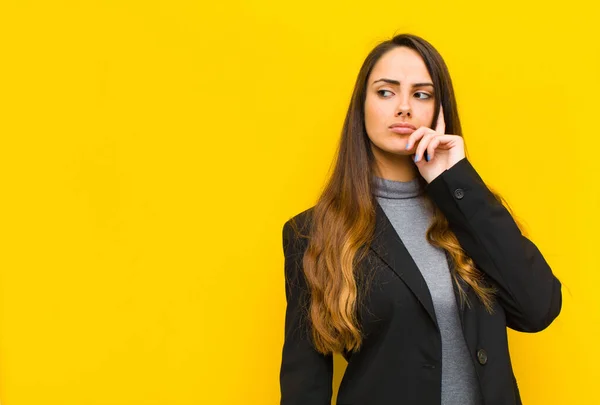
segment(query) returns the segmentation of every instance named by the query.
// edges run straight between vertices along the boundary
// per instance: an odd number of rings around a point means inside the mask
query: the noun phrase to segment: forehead
[[[431,78],[424,62],[420,55],[412,49],[405,47],[396,47],[383,55],[375,65],[371,73],[369,83],[381,77],[385,77],[401,81],[408,80],[412,82],[431,81]]]

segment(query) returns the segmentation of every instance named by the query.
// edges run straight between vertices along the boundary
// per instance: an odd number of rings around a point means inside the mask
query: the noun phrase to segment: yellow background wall
[[[0,390],[2,405],[278,404],[278,378],[285,306],[281,228],[286,219],[312,205],[322,186],[332,158],[358,69],[369,49],[396,32],[413,32],[431,41],[445,57],[454,80],[470,158],[484,179],[506,197],[563,283],[563,313],[547,331],[532,335],[510,332],[511,353],[525,404],[590,404],[597,400],[600,323],[600,269],[598,258],[600,144],[598,103],[600,66],[598,8],[580,0],[557,4],[511,0],[489,5],[479,2],[379,2],[157,1],[39,1],[3,0],[0,4],[0,213]],[[337,359],[336,385],[344,365]]]

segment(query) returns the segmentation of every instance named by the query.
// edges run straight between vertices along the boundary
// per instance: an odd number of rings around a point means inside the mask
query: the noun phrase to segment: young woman
[[[337,160],[332,176],[315,206],[295,216],[283,226],[287,307],[280,379],[282,405],[330,405],[332,393],[333,353],[342,353],[348,363],[337,397],[337,405],[420,405],[521,404],[520,396],[510,361],[506,327],[525,332],[540,332],[554,321],[562,307],[561,285],[534,243],[524,236],[500,196],[490,191],[467,158],[452,83],[443,59],[430,43],[414,35],[399,35],[376,46],[367,57],[359,73],[343,127]]]

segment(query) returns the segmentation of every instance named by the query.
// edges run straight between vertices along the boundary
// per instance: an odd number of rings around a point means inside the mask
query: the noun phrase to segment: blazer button
[[[454,196],[458,199],[460,200],[461,199],[464,197],[464,190],[460,188],[459,188],[454,191]]]
[[[485,365],[487,362],[487,354],[485,350],[483,349],[479,349],[477,352],[477,356],[478,360],[481,365]]]

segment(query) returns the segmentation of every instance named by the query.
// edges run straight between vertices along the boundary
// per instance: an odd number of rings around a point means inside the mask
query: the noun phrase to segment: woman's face
[[[367,81],[365,105],[365,121],[366,129],[375,157],[382,154],[407,155],[414,153],[414,147],[409,150],[405,150],[406,142],[410,134],[421,126],[432,127],[435,102],[432,81],[423,60],[417,52],[407,47],[396,47],[383,55],[375,65]],[[392,130],[391,125],[400,123],[411,124],[414,128]]]

